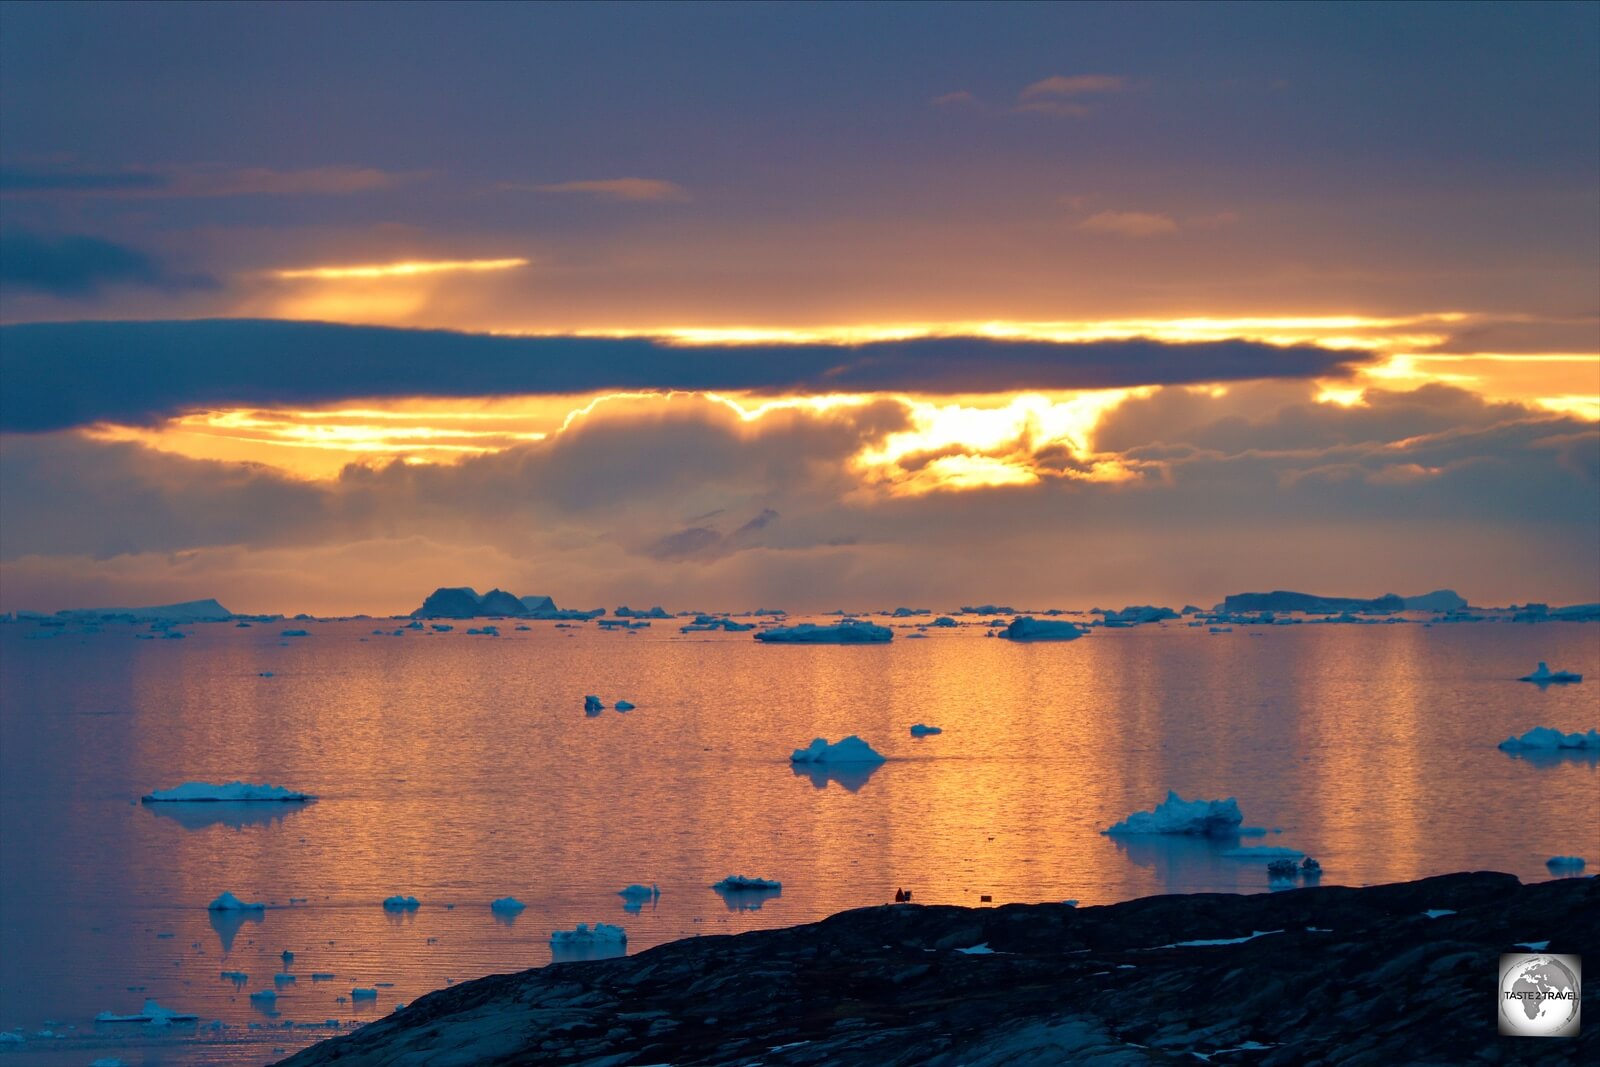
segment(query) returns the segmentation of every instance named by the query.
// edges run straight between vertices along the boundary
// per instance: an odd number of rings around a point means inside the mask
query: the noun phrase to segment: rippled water
[[[13,1062],[82,1064],[109,1055],[131,1064],[259,1062],[447,983],[548,963],[550,930],[598,920],[626,926],[630,952],[679,937],[801,922],[913,889],[916,902],[1111,901],[1167,891],[1267,889],[1261,865],[1222,858],[1207,842],[1109,839],[1097,831],[1177,789],[1187,796],[1237,796],[1247,823],[1283,830],[1253,843],[1299,847],[1322,861],[1325,883],[1361,884],[1487,867],[1538,880],[1551,854],[1600,855],[1600,776],[1592,759],[1527,760],[1497,751],[1497,741],[1538,724],[1574,730],[1599,726],[1600,627],[1579,624],[1242,627],[1219,636],[1177,625],[1108,631],[1068,644],[1011,645],[970,628],[869,647],[765,647],[744,634],[678,634],[675,623],[627,634],[539,625],[491,639],[462,633],[371,637],[372,623],[305,623],[312,637],[281,639],[279,625],[189,627],[187,641],[135,640],[136,626],[36,640],[33,625],[0,625],[0,1027],[67,1033],[0,1049]],[[298,809],[169,810],[137,804],[140,794],[188,779],[286,783],[321,798]],[[862,782],[796,775],[786,754],[814,736],[862,735],[891,760]],[[202,1017],[199,1030],[93,1025],[97,1011],[134,1011],[147,996]],[[758,902],[722,899],[708,885],[734,871],[783,881],[782,895]],[[275,906],[248,921],[214,925],[204,905],[224,889]],[[1540,660],[1587,675],[1582,685],[1541,689],[1512,680]],[[634,881],[661,885],[660,901],[629,915],[616,891]],[[272,985],[284,949],[296,954],[271,1015],[246,995]],[[637,703],[637,711],[585,716],[586,693]],[[529,905],[513,922],[495,917],[488,902],[511,894]],[[396,892],[421,898],[414,914],[385,913],[379,901]],[[340,1002],[355,986],[379,988],[376,1001]],[[944,727],[941,736],[911,739],[916,721]]]

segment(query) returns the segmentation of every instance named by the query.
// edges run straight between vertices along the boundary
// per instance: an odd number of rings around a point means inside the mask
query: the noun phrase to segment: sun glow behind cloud
[[[269,277],[285,280],[343,280],[350,279],[365,280],[398,277],[413,277],[425,274],[498,271],[512,269],[528,265],[529,260],[522,258],[501,258],[496,259],[462,260],[404,261],[395,263],[282,269],[270,272]]]

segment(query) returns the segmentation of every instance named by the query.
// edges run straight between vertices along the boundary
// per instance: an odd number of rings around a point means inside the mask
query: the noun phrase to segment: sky
[[[576,606],[823,610],[1000,602],[1059,607],[1218,601],[1229,592],[1281,588],[1366,596],[1454,587],[1476,603],[1600,601],[1600,6],[1589,4],[1138,4],[52,5],[3,2],[0,21],[0,611],[141,604],[214,596],[238,612],[403,613],[437,585],[498,586]]]

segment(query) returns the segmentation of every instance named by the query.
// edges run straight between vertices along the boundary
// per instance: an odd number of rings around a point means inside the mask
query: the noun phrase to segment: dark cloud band
[[[327,403],[352,398],[579,394],[624,389],[738,390],[771,393],[906,392],[941,395],[1340,376],[1373,357],[1369,353],[1236,340],[1169,344],[1145,339],[1075,342],[936,337],[859,344],[674,345],[652,338],[515,337],[267,320],[233,320],[43,323],[0,327],[0,431],[37,432],[99,422],[147,423],[190,409],[224,406]]]

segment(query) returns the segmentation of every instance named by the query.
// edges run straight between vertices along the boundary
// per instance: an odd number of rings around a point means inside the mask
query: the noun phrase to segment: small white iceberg
[[[1016,616],[997,636],[1015,641],[1034,641],[1039,640],[1072,641],[1084,635],[1076,624],[1070,621],[1055,619],[1036,619],[1030,616]]]
[[[1563,670],[1551,671],[1546,662],[1540,661],[1533,672],[1517,679],[1521,681],[1539,684],[1568,684],[1582,682],[1582,674]]]
[[[713,889],[723,892],[755,892],[780,891],[783,885],[780,881],[763,879],[758,877],[749,877],[738,874],[731,874],[712,886]]]
[[[514,914],[519,913],[527,907],[524,903],[510,896],[493,900],[490,905],[492,911],[504,914]]]
[[[834,624],[821,626],[810,623],[802,623],[792,627],[776,627],[755,633],[753,639],[765,643],[846,644],[885,643],[892,641],[893,635],[889,628],[854,619],[844,619]]]
[[[316,799],[313,795],[268,784],[254,784],[236,781],[224,784],[200,782],[188,782],[172,788],[156,790],[141,798],[143,803],[178,802],[184,803],[205,802],[302,802]]]
[[[604,944],[609,945],[626,943],[626,933],[623,928],[605,923],[597,923],[591,928],[587,923],[580,923],[572,930],[559,930],[551,932],[550,941],[552,945],[582,946]]]
[[[417,898],[413,896],[394,895],[385,899],[382,903],[383,909],[391,911],[409,911],[418,909],[421,905]]]
[[[266,904],[261,902],[246,902],[241,900],[231,892],[224,891],[208,905],[208,910],[214,912],[249,911],[262,911],[266,910]]]
[[[920,737],[941,734],[942,728],[919,723],[911,726],[910,731],[911,736],[916,737]]]
[[[1583,870],[1586,866],[1586,861],[1583,857],[1573,856],[1553,856],[1546,861],[1547,868],[1553,872],[1574,872]]]
[[[882,764],[886,759],[859,737],[850,735],[831,745],[825,738],[816,738],[806,748],[794,750],[790,758],[792,763],[867,764]]]
[[[647,886],[640,884],[632,884],[618,891],[618,895],[631,902],[642,902],[653,901],[659,898],[660,892],[658,886],[654,884]]]
[[[1519,737],[1509,737],[1498,745],[1499,749],[1507,751],[1535,750],[1540,751],[1567,750],[1600,750],[1600,730],[1591,730],[1586,733],[1565,733],[1549,727],[1534,727]]]
[[[143,1022],[161,1025],[179,1022],[194,1022],[198,1020],[198,1015],[164,1008],[154,999],[146,999],[140,1012],[124,1015],[103,1011],[94,1018],[97,1023],[128,1023]]]
[[[1186,801],[1174,791],[1169,791],[1167,799],[1151,811],[1135,813],[1105,830],[1104,834],[1168,834],[1226,836],[1236,833],[1243,820],[1236,799]]]

